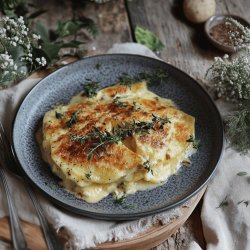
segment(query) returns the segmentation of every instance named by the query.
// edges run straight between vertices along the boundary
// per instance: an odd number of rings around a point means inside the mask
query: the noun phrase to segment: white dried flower
[[[4,51],[0,56],[0,84],[4,84],[22,77],[26,74],[39,67],[46,66],[47,63],[44,57],[39,58],[39,61],[35,61],[35,58],[33,58],[33,48],[41,48],[39,42],[40,36],[36,34],[31,34],[31,33],[26,25],[23,17],[15,18],[4,17],[0,17],[0,44],[2,44]],[[17,61],[14,61],[12,55],[13,51],[13,47],[17,47],[21,49],[16,51],[21,51],[21,56],[18,57],[16,54],[14,58]],[[20,71],[19,67],[25,67],[25,70]]]

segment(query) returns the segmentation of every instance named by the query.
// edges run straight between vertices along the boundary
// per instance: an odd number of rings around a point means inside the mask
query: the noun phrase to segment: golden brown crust
[[[81,93],[77,96],[72,98],[72,100],[68,105],[62,106],[58,106],[45,114],[43,122],[43,148],[47,155],[47,159],[52,166],[54,172],[64,180],[68,180],[78,187],[75,190],[80,196],[79,187],[86,187],[92,183],[96,183],[95,187],[98,191],[98,185],[126,181],[124,182],[144,180],[142,182],[162,183],[172,171],[176,169],[180,159],[184,157],[187,150],[190,145],[187,141],[190,136],[194,134],[194,118],[177,109],[171,101],[159,97],[148,90],[144,82],[135,84],[130,88],[126,86],[118,85],[112,86],[99,91],[96,97],[92,98],[88,98]],[[152,123],[155,116],[161,119],[168,118],[170,122],[166,122],[162,127],[160,122],[156,123],[153,128],[146,133],[135,133],[121,141],[105,144],[105,150],[100,147],[89,158],[89,153],[93,146],[98,140],[97,138],[91,138],[85,141],[78,138],[86,138],[95,128],[104,133],[108,131],[110,133],[120,125],[135,122],[141,122]],[[111,190],[111,186],[105,186],[105,195]],[[148,160],[154,170],[150,171],[149,166],[144,165]]]

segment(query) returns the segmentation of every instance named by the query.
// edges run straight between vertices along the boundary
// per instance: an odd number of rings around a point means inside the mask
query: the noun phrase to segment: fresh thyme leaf
[[[121,204],[125,201],[126,195],[121,196],[120,198],[116,197],[115,202],[117,204]]]
[[[140,79],[146,80],[149,85],[160,84],[168,78],[168,73],[165,71],[161,69],[158,69],[153,73],[144,72],[139,74]]]
[[[139,104],[137,104],[134,100],[133,103],[133,111],[137,111],[141,110],[141,106],[140,108]]]
[[[153,175],[153,171],[150,164],[149,160],[147,160],[147,161],[143,163],[143,167],[148,171],[146,172],[151,172],[152,176]]]
[[[134,204],[128,204],[121,206],[125,209],[135,209],[137,206]]]
[[[84,85],[84,89],[85,93],[88,98],[91,98],[97,95],[97,91],[99,86],[98,87],[98,82],[94,81],[92,81],[89,79],[87,79],[87,83],[85,84]]]
[[[238,205],[244,202],[244,200],[240,200],[242,201],[237,202],[237,206]]]
[[[113,99],[113,103],[119,107],[126,107],[129,105],[125,103],[120,101],[121,96],[120,98],[119,96]]]
[[[194,142],[194,136],[192,135],[190,135],[189,139],[185,141],[188,142]]]
[[[195,139],[193,143],[193,147],[194,149],[198,149],[200,146],[200,141],[196,139]]]
[[[169,119],[165,118],[160,118],[154,115],[151,122],[143,122],[132,120],[134,121],[126,122],[122,123],[112,130],[112,132],[104,131],[102,131],[95,127],[93,127],[93,129],[89,134],[84,137],[89,139],[87,140],[92,140],[92,143],[89,148],[88,153],[88,160],[92,160],[91,159],[94,153],[97,157],[99,157],[99,152],[105,152],[106,150],[107,145],[116,144],[120,141],[124,140],[124,139],[133,135],[133,133],[138,134],[148,134],[150,130],[155,130],[155,126],[160,123],[160,127],[165,125],[163,124],[168,123],[169,123]]]
[[[63,119],[61,118],[65,115],[61,113],[56,111],[55,113],[55,117],[58,119]]]
[[[229,202],[227,200],[228,196],[226,196],[222,202],[221,202],[217,208],[221,208],[222,207],[230,205],[229,204]]]
[[[164,118],[158,117],[153,114],[152,113],[153,118],[152,121],[158,123],[160,123],[160,128],[163,129],[164,125],[167,123],[171,123],[170,119],[167,117]]]
[[[246,200],[242,200],[238,202],[237,205],[244,203],[246,206],[247,208],[248,206],[250,201],[249,200],[245,201]]]
[[[101,66],[100,62],[99,64],[98,62],[95,66],[96,69],[99,70]]]
[[[91,173],[86,173],[85,175],[87,179],[90,179],[91,177]]]
[[[250,149],[250,99],[245,101],[239,106],[239,110],[230,115],[226,117],[226,134],[229,140],[231,145],[237,150],[244,154],[246,154]]]
[[[240,172],[236,174],[239,176],[243,176],[247,175],[247,172]]]
[[[77,122],[77,115],[78,115],[80,111],[78,110],[79,111],[75,111],[72,115],[70,119],[66,122],[67,127],[73,127],[71,126]]]
[[[165,47],[164,45],[159,38],[155,36],[152,32],[148,30],[138,26],[136,26],[135,31],[135,36],[136,42],[144,45],[155,52],[158,52]]]
[[[193,135],[190,135],[189,139],[186,140],[186,142],[192,142],[193,143],[193,147],[194,149],[198,149],[200,145],[200,141],[196,139],[195,139]]]
[[[134,83],[142,81],[146,81],[148,85],[160,84],[165,81],[168,77],[168,73],[165,71],[161,69],[157,69],[154,73],[142,72],[135,76],[132,76],[127,73],[124,72],[118,79],[120,85],[124,85],[130,87],[131,89],[131,87]]]
[[[127,73],[122,73],[122,74],[118,79],[120,85],[124,85],[130,87],[131,89],[132,83],[133,85],[136,81],[137,83],[137,78],[133,76],[131,76]]]
[[[249,201],[244,201],[244,203],[246,206],[246,208],[249,204]]]

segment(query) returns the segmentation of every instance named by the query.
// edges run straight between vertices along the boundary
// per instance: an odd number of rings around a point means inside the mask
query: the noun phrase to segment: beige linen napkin
[[[144,231],[152,225],[160,223],[167,223],[174,218],[178,217],[181,213],[178,208],[166,212],[143,218],[138,220],[127,222],[121,222],[96,220],[82,216],[75,215],[61,210],[39,195],[39,199],[48,218],[56,230],[58,230],[63,227],[69,236],[69,240],[67,246],[73,249],[80,249],[89,248],[106,241],[128,239]],[[12,119],[15,112],[20,101],[25,95],[40,79],[28,79],[11,88],[0,91],[0,118],[4,123],[5,127],[10,129]],[[21,181],[12,176],[8,175],[8,178],[13,197],[21,219],[38,224],[37,218],[31,203]],[[125,44],[116,44],[108,53],[132,53],[150,56],[156,58],[155,54],[142,45],[131,43]],[[2,189],[0,191],[0,217],[2,217],[8,214],[5,198]]]
[[[250,250],[250,154],[242,155],[227,145],[226,144],[223,156],[214,177],[208,186],[204,197],[201,215],[204,236],[207,244],[207,250]],[[216,104],[222,116],[224,116],[232,111],[234,106],[228,103],[218,100]],[[195,242],[191,242],[189,250],[196,250],[201,249]],[[246,172],[247,174],[243,176],[237,175],[242,172]],[[220,204],[224,201],[224,206]]]

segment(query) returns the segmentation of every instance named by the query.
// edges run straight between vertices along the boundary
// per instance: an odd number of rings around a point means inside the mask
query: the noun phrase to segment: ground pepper
[[[210,35],[217,41],[222,44],[229,46],[235,46],[235,38],[241,38],[243,34],[242,30],[240,29],[232,23],[227,21],[220,23],[212,27],[210,31]]]

